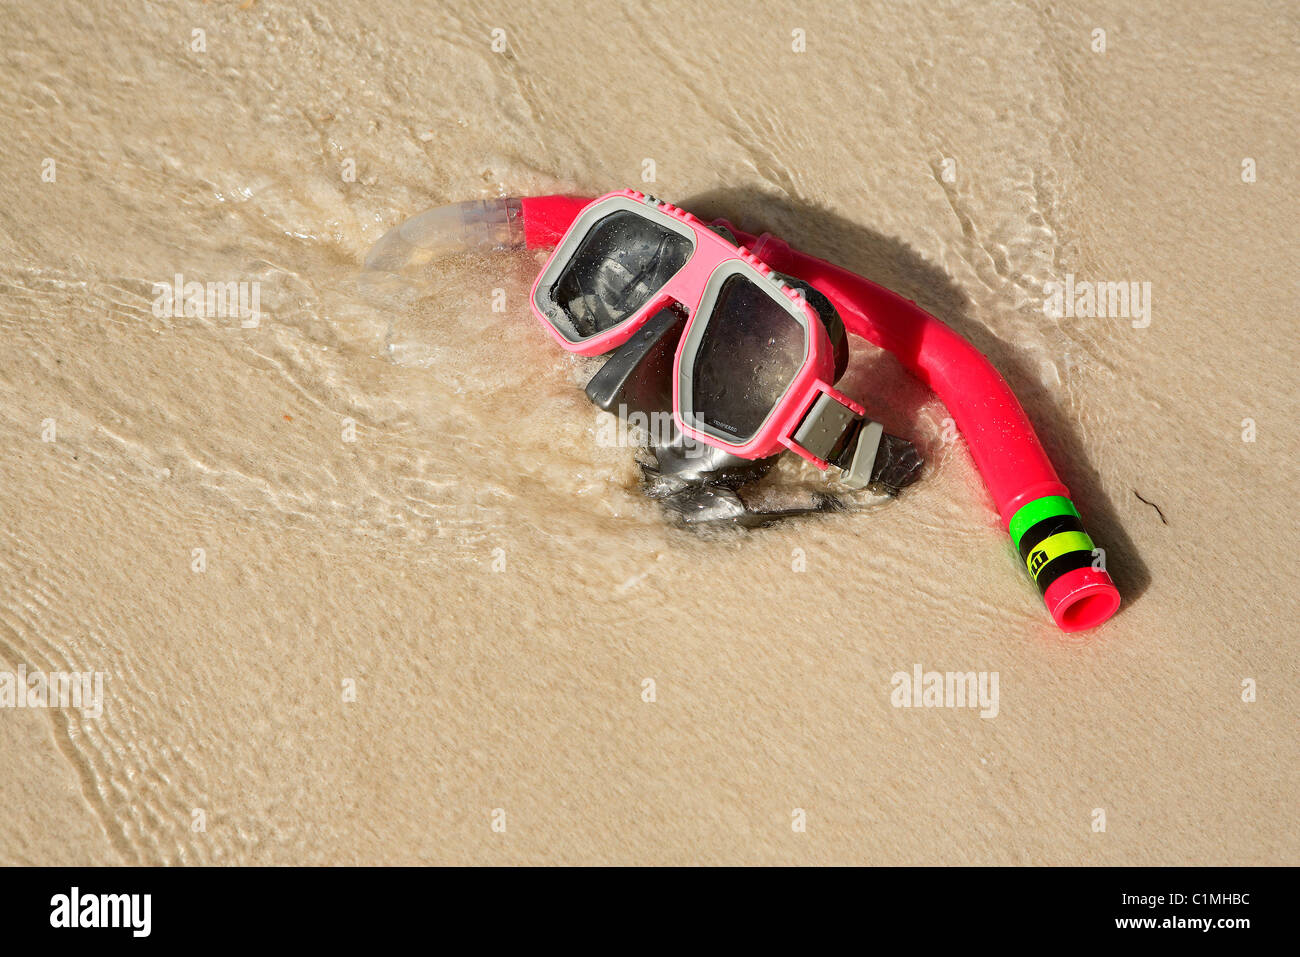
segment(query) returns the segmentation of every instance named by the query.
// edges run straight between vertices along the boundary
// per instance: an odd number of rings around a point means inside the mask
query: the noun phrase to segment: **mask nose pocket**
[[[677,346],[685,327],[686,316],[681,307],[674,305],[662,309],[653,316],[623,345],[613,352],[601,368],[588,383],[585,389],[587,397],[601,409],[623,417],[633,412],[671,414],[673,403],[673,370]]]

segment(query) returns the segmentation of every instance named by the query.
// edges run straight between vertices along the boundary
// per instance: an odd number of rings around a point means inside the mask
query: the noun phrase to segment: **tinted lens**
[[[633,212],[619,211],[599,219],[587,234],[551,289],[551,297],[561,310],[571,328],[560,330],[575,340],[588,338],[618,325],[647,303],[687,261],[693,248],[692,240]]]
[[[790,385],[804,363],[806,352],[806,335],[803,326],[766,291],[741,275],[725,280],[702,337],[692,367],[692,409],[694,417],[710,427],[744,442],[753,437]]]

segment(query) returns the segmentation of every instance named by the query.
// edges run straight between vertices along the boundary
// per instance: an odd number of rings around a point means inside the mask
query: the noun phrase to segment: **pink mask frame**
[[[793,437],[799,425],[822,393],[861,416],[866,409],[831,386],[836,369],[832,344],[824,324],[799,291],[791,287],[746,247],[733,244],[690,213],[633,190],[620,190],[598,198],[580,212],[559,241],[533,285],[529,298],[533,313],[564,350],[587,357],[605,354],[626,343],[654,314],[676,303],[686,310],[688,319],[675,354],[673,384],[673,416],[683,435],[745,459],[758,459],[789,449],[825,471],[830,464],[801,446]],[[742,276],[780,305],[804,330],[805,355],[798,371],[757,430],[743,441],[731,440],[693,413],[690,383],[700,341],[714,313],[713,306],[722,283],[733,276]],[[569,338],[548,312],[556,309],[548,294],[595,225],[610,214],[621,211],[633,213],[691,240],[693,247],[685,263],[641,307],[613,327],[582,339]]]

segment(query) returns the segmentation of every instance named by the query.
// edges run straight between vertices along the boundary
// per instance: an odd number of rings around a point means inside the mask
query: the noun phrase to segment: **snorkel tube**
[[[832,300],[849,331],[894,354],[911,373],[934,391],[950,411],[995,502],[1001,519],[1058,627],[1071,632],[1093,628],[1110,618],[1120,606],[1120,596],[1107,571],[1096,566],[1094,545],[1023,410],[1007,383],[983,354],[959,334],[909,300],[859,275],[794,249],[768,233],[758,238],[732,229],[738,240],[772,268],[812,283]]]
[[[977,467],[993,497],[1001,519],[1058,628],[1068,632],[1090,629],[1109,619],[1119,607],[1120,596],[1108,573],[1094,560],[1094,546],[1020,404],[1001,375],[971,343],[911,301],[863,277],[795,249],[770,234],[755,237],[722,221],[742,246],[773,269],[811,284],[831,299],[849,331],[890,352],[943,401],[966,440]],[[564,196],[469,201],[429,210],[388,231],[366,257],[365,268],[395,272],[448,253],[508,248],[549,248],[555,246],[590,199]]]

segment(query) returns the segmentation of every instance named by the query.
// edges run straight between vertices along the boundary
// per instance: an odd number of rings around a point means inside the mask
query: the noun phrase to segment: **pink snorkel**
[[[804,279],[823,291],[837,307],[849,331],[896,355],[906,368],[936,393],[951,413],[993,498],[1004,526],[1024,555],[1024,540],[1039,523],[1058,517],[1079,517],[1024,412],[1004,379],[981,352],[956,332],[911,301],[860,276],[792,248],[779,239],[766,234],[760,237],[734,232],[739,240],[775,269]],[[1088,565],[1068,570],[1046,587],[1043,599],[1056,624],[1066,632],[1093,628],[1110,618],[1119,607],[1120,596],[1107,571]],[[1054,558],[1054,548],[1084,544],[1078,537],[1057,541],[1063,535],[1088,537],[1081,530],[1060,532],[1034,541],[1025,561],[1032,576]],[[1089,538],[1086,551],[1093,551]]]
[[[1099,559],[1074,507],[1020,405],[1001,375],[971,343],[914,303],[858,275],[797,250],[769,234],[756,237],[722,222],[740,245],[772,269],[810,284],[830,299],[849,331],[892,353],[944,402],[964,436],[1007,529],[1056,624],[1065,632],[1093,628],[1110,618],[1120,606],[1120,595]],[[409,259],[413,250],[519,246],[543,249],[555,247],[591,200],[564,196],[466,202],[432,210],[413,218],[383,238],[367,259],[368,268],[392,268]]]

